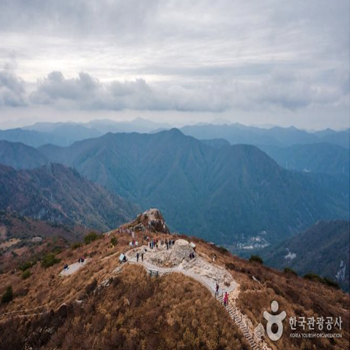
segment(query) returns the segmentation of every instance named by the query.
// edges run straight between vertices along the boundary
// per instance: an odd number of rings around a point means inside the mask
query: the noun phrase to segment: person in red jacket
[[[226,307],[228,304],[228,294],[229,293],[225,292],[224,299],[224,306]]]

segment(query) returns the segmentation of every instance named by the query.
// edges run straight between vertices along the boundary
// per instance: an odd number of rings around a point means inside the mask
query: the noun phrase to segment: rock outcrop
[[[143,213],[138,215],[136,219],[130,223],[123,225],[122,228],[126,228],[131,229],[135,231],[145,231],[146,229],[153,232],[170,233],[170,231],[166,224],[162,215],[160,211],[155,208],[151,208]]]

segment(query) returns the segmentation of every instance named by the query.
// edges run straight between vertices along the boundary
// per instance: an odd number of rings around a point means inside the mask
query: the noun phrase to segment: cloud
[[[20,78],[14,74],[3,69],[0,73],[0,106],[9,106],[16,107],[25,105],[25,92],[24,81]]]
[[[34,103],[41,104],[51,104],[61,100],[69,100],[78,102],[94,98],[94,93],[101,87],[98,81],[93,79],[88,73],[80,73],[78,78],[74,79],[65,79],[62,73],[58,71],[53,71],[44,79],[38,82],[37,90],[31,94],[31,99]]]
[[[126,1],[120,0],[99,0],[98,4],[93,0],[69,0],[62,2],[58,2],[55,0],[34,0],[30,1],[22,0],[4,0],[0,2],[0,29],[10,32],[19,32],[26,31],[31,34],[36,33],[55,36],[64,34],[78,37],[108,33],[118,37],[121,33],[128,34],[141,33],[145,27],[152,14],[158,6],[158,0],[147,1],[131,0]]]
[[[0,105],[48,106],[58,110],[112,110],[205,112],[220,113],[231,110],[235,116],[243,110],[266,115],[276,108],[301,115],[312,107],[327,107],[328,112],[337,106],[349,107],[349,0],[307,0],[282,3],[277,0],[267,0],[263,2],[235,0],[210,1],[162,0],[100,0],[69,0],[65,1],[47,0],[2,0],[0,4],[0,67],[12,54],[16,59],[16,74],[7,71],[22,89],[8,88],[9,82],[1,83]],[[335,113],[329,112],[330,125]]]
[[[320,82],[314,77],[304,79],[289,72],[279,70],[260,82],[252,82],[240,81],[229,78],[190,84],[174,84],[167,82],[160,84],[149,84],[143,79],[137,79],[133,81],[113,81],[109,83],[103,83],[87,73],[80,73],[77,78],[65,78],[61,72],[52,72],[46,78],[39,81],[37,88],[30,96],[30,101],[35,104],[47,104],[56,106],[60,108],[66,108],[92,110],[157,110],[200,111],[220,112],[236,108],[253,109],[260,109],[267,105],[275,105],[291,110],[295,110],[312,105],[327,105],[338,102],[346,93],[335,79],[332,85],[329,80],[327,84]]]

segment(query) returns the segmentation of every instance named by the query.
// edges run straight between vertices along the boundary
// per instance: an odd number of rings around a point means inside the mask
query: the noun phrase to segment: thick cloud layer
[[[25,105],[25,99],[24,92],[25,94],[24,82],[17,76],[6,71],[0,71],[0,106],[9,106],[16,107]]]
[[[273,106],[297,113],[313,106],[333,108],[335,112],[329,115],[329,127],[338,109],[347,110],[349,103],[349,0],[310,0],[286,2],[275,0],[258,1],[224,0],[215,2],[207,0],[194,1],[148,0],[113,1],[77,0],[58,1],[54,0],[5,0],[0,2],[0,67],[4,67],[0,74],[0,106],[50,106],[57,109],[88,110],[146,110],[218,112],[267,111]],[[16,61],[16,71],[5,69],[10,59]]]
[[[166,83],[156,85],[148,84],[143,78],[132,81],[113,81],[109,83],[102,83],[97,79],[86,73],[80,73],[78,78],[66,79],[61,72],[52,72],[44,79],[39,82],[37,89],[30,96],[30,101],[35,104],[50,104],[59,107],[85,109],[102,109],[121,110],[125,109],[144,110],[210,111],[219,112],[236,108],[243,108],[247,109],[262,108],[266,105],[277,105],[290,110],[296,110],[311,105],[329,105],[341,103],[341,98],[348,94],[334,76],[332,83],[327,84],[320,82],[316,84],[308,83],[289,73],[276,72],[260,82],[250,83],[224,79],[220,79],[210,82],[201,82],[194,84],[173,85]]]

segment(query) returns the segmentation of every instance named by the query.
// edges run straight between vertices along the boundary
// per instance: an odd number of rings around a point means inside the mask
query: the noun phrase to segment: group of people
[[[85,259],[86,258],[82,257],[78,259],[78,263],[84,263]]]
[[[165,244],[167,248],[168,251],[169,247],[173,246],[175,242],[175,240],[171,240],[165,239],[165,241],[161,240],[160,242],[159,240],[154,238],[152,239],[151,239],[148,237],[146,237],[146,239],[150,248],[150,249],[159,248],[159,246],[161,246]]]
[[[169,240],[169,242],[166,238],[165,243],[167,247],[167,251],[169,248],[169,247],[173,246],[175,244],[175,240]]]
[[[143,261],[144,257],[144,252],[139,253],[138,251],[136,254],[137,263],[139,261],[140,255],[141,257],[141,261]]]
[[[191,252],[189,255],[189,259],[191,259],[191,260],[195,258],[195,256],[194,252]]]
[[[154,239],[154,238],[150,240],[149,245],[150,249],[157,248],[158,248],[158,239]]]

